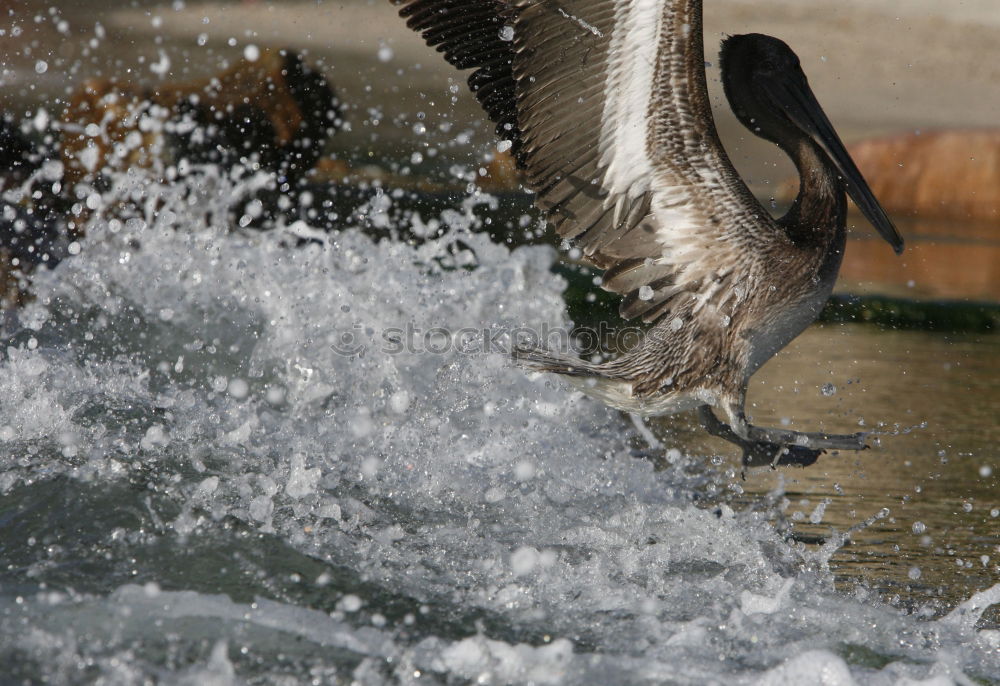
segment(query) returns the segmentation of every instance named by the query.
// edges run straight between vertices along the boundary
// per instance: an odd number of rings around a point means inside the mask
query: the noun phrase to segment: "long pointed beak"
[[[903,253],[904,241],[892,221],[878,201],[847,151],[844,145],[810,89],[804,75],[800,78],[785,79],[779,84],[768,83],[766,87],[767,92],[783,109],[788,117],[826,151],[845,183],[847,192],[863,214],[885,240],[890,244],[897,255]]]

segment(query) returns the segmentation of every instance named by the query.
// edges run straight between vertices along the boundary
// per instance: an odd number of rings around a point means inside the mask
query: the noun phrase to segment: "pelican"
[[[754,134],[778,145],[793,160],[801,180],[798,195],[787,213],[777,220],[757,201],[734,168],[718,137],[707,92],[700,0],[395,0],[402,18],[457,69],[474,69],[467,83],[511,150],[537,203],[558,235],[575,243],[592,265],[604,270],[602,288],[622,295],[621,316],[651,325],[642,341],[612,361],[594,364],[533,347],[514,348],[515,361],[529,369],[560,375],[591,397],[634,415],[653,416],[697,409],[704,428],[742,448],[744,464],[812,464],[824,450],[864,450],[866,434],[805,433],[751,425],[744,410],[748,380],[755,371],[813,322],[833,289],[845,249],[846,193],[898,255],[904,247],[902,238],[874,196],[814,96],[795,53],[781,40],[757,33],[726,38],[721,45],[721,73],[726,97],[738,120]]]

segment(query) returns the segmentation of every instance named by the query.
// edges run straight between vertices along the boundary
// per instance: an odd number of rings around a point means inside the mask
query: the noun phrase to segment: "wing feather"
[[[513,28],[518,10],[503,0],[392,0],[399,8],[399,15],[407,21],[407,26],[420,33],[428,44],[444,54],[445,59],[458,69],[474,69],[468,80],[469,87],[496,126],[496,133],[502,139],[512,141],[512,154],[519,158],[521,142],[517,125],[516,88],[512,73],[513,52],[510,41],[506,39],[507,28]]]
[[[477,68],[469,84],[497,126],[499,136],[516,141],[516,158],[537,201],[560,236],[574,241],[593,264],[606,270],[602,287],[623,295],[621,315],[653,322],[674,310],[695,311],[707,305],[732,307],[743,292],[732,285],[758,269],[767,244],[788,239],[739,178],[718,139],[708,98],[702,38],[701,0],[430,0],[404,0],[401,14],[454,64]],[[501,40],[500,28],[513,27],[512,41]]]

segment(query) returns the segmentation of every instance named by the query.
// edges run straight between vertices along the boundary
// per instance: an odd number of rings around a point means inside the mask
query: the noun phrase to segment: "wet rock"
[[[87,81],[73,94],[57,127],[20,122],[8,113],[0,118],[0,191],[7,191],[0,198],[0,308],[23,304],[30,290],[30,275],[40,263],[52,266],[67,254],[67,246],[84,235],[84,226],[95,213],[126,218],[130,211],[128,202],[105,203],[105,193],[129,171],[140,168],[165,181],[176,181],[191,164],[215,164],[227,169],[237,165],[273,172],[277,186],[299,188],[322,155],[326,140],[342,124],[340,104],[325,77],[310,68],[293,50],[262,50],[246,55],[232,67],[207,79],[188,83],[167,83],[151,87],[108,79]],[[250,196],[233,198],[234,211],[257,201]],[[145,193],[137,193],[132,201],[140,209],[133,213],[144,216]]]
[[[252,61],[244,57],[228,70],[199,81],[158,85],[152,88],[108,79],[87,81],[72,97],[63,117],[62,158],[67,170],[66,182],[71,188],[82,181],[93,182],[99,173],[184,160],[191,163],[216,163],[228,166],[244,158],[256,160],[262,167],[289,178],[299,178],[317,163],[326,141],[341,123],[340,104],[325,77],[310,68],[294,50],[261,50]]]
[[[913,216],[949,218],[967,220],[994,220],[1000,217],[1000,129],[948,130],[909,133],[862,141],[850,147],[850,153],[870,185],[875,195],[889,212]]]

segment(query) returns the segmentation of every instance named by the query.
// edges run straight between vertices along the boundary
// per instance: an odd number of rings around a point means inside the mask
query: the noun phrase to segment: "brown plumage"
[[[650,416],[699,407],[707,429],[744,447],[744,459],[813,460],[822,448],[862,449],[865,437],[806,434],[750,426],[743,414],[748,377],[814,320],[833,287],[845,245],[846,191],[898,253],[903,242],[868,188],[812,94],[794,53],[782,41],[762,35],[734,36],[722,44],[722,73],[727,96],[738,118],[756,134],[777,143],[794,161],[801,177],[800,191],[789,213],[776,221],[756,200],[736,172],[718,138],[707,93],[699,0],[580,0],[570,4],[547,0],[402,0],[400,14],[456,67],[476,69],[468,81],[502,137],[510,140],[527,185],[559,235],[574,242],[594,265],[605,270],[602,287],[622,295],[621,315],[652,324],[643,342],[613,361],[598,365],[540,350],[517,350],[514,356],[522,366],[562,375],[585,392],[617,408]],[[718,422],[709,407],[718,407],[729,423]]]

